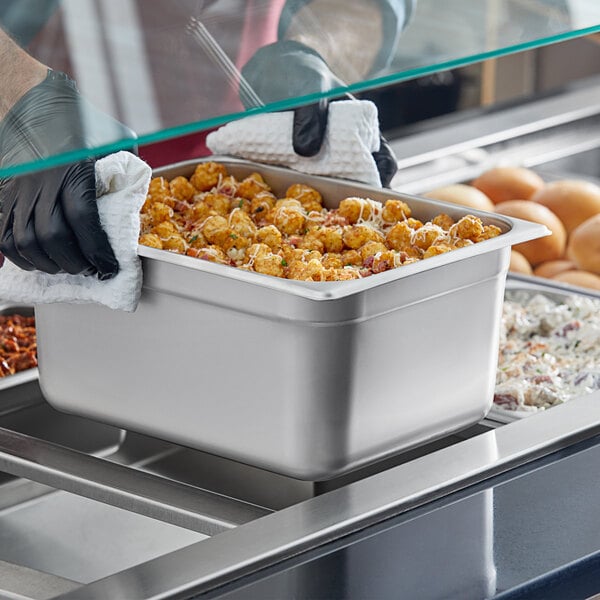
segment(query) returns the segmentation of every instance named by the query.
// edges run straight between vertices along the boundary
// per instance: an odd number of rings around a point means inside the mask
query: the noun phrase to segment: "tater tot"
[[[179,233],[178,229],[172,221],[163,221],[157,225],[152,228],[151,233],[155,234],[164,239]]]
[[[357,249],[361,247],[369,241],[376,241],[383,242],[384,238],[383,235],[371,227],[358,224],[360,225],[348,226],[344,229],[343,236],[344,244],[351,249]]]
[[[303,261],[303,258],[306,252],[305,250],[296,248],[285,243],[282,247],[282,254],[287,263],[291,264],[295,261]]]
[[[466,247],[473,245],[474,242],[468,239],[456,238],[454,238],[450,240],[449,239],[448,244],[454,249],[456,249]]]
[[[449,233],[451,236],[474,241],[482,235],[484,230],[481,220],[472,215],[467,215],[462,218],[450,228]]]
[[[415,233],[412,240],[415,246],[423,250],[427,250],[431,245],[435,243],[437,239],[444,236],[445,232],[439,227],[430,223],[418,229]]]
[[[149,214],[150,214],[153,224],[157,225],[162,222],[172,219],[173,215],[173,209],[167,205],[161,202],[155,202],[150,208]]]
[[[412,245],[412,237],[414,234],[414,230],[405,222],[399,222],[391,228],[388,231],[386,235],[386,243],[391,249],[402,250]]]
[[[454,248],[447,244],[441,243],[442,244],[437,244],[429,246],[423,255],[423,258],[427,258],[445,253],[450,251]]]
[[[185,218],[191,221],[196,222],[201,222],[205,220],[208,216],[214,214],[208,205],[201,199],[195,201],[193,205],[189,207],[185,214]]]
[[[202,248],[188,248],[185,254],[211,262],[229,265],[230,261],[229,259],[222,249],[217,246],[210,245]]]
[[[220,245],[226,252],[230,258],[236,257],[235,260],[243,259],[246,253],[235,252],[230,254],[229,250],[244,250],[252,245],[252,239],[244,236],[238,233],[234,230],[230,228],[227,236]]]
[[[322,259],[321,262],[326,269],[340,269],[344,267],[344,263],[343,263],[341,255],[336,253],[331,254],[325,254]]]
[[[305,227],[306,219],[301,206],[299,202],[294,200],[288,200],[286,201],[278,201],[274,209],[272,209],[273,215],[272,214],[273,224],[283,233],[287,235],[292,235],[297,234],[303,231]]]
[[[271,192],[264,191],[258,193],[251,199],[250,204],[250,214],[257,216],[261,213],[263,213],[263,215],[275,206],[277,199]]]
[[[363,261],[368,257],[376,255],[378,253],[382,253],[388,251],[388,249],[384,243],[380,242],[373,241],[369,241],[360,248],[359,252]]]
[[[257,230],[255,237],[255,241],[260,243],[261,242],[269,246],[271,249],[276,250],[280,249],[282,245],[282,235],[280,231],[273,225],[268,225]]]
[[[411,217],[412,212],[408,204],[400,200],[387,199],[383,208],[382,215],[383,220],[388,223],[395,223]]]
[[[271,188],[266,183],[260,174],[256,173],[253,173],[240,182],[237,187],[237,195],[248,200],[252,200],[257,195],[263,192],[270,192]]]
[[[259,273],[280,277],[282,277],[284,273],[285,263],[281,256],[271,253],[270,254],[262,255],[256,258],[254,262],[254,270]]]
[[[324,244],[321,239],[320,230],[314,229],[307,232],[302,238],[297,247],[310,250],[318,250],[319,252],[323,252],[325,248]]]
[[[454,220],[447,214],[442,213],[437,215],[433,218],[431,222],[436,225],[440,227],[446,231],[448,231],[453,224],[454,224]]]
[[[242,236],[253,238],[257,231],[257,227],[249,215],[240,209],[234,209],[229,215],[228,219],[229,225],[236,233]]]
[[[483,233],[477,237],[474,241],[479,242],[496,237],[502,233],[500,228],[494,225],[487,225],[483,227]]]
[[[223,165],[212,161],[198,164],[195,169],[194,173],[190,179],[190,183],[198,190],[202,192],[208,191],[215,187],[221,179],[227,176],[227,168]]]
[[[206,239],[212,244],[220,245],[228,239],[229,235],[229,228],[227,219],[221,216],[209,216],[204,222],[201,228],[201,230]]]
[[[196,192],[196,188],[191,184],[187,178],[180,176],[175,178],[170,182],[169,186],[170,192],[172,196],[179,200],[188,201],[193,197]]]
[[[300,202],[307,213],[313,211],[321,212],[322,206],[322,196],[318,191],[308,185],[300,184],[294,184],[287,189],[286,193],[286,197],[295,199]]]
[[[330,253],[335,252],[339,253],[344,249],[343,232],[342,227],[324,227],[320,229],[320,239],[322,240],[325,250]]]
[[[355,250],[347,250],[342,253],[342,261],[344,266],[357,266],[362,265],[363,260],[361,256],[359,251]]]
[[[162,240],[163,249],[168,250],[175,251],[181,253],[185,253],[187,246],[185,240],[180,234],[174,234]]]
[[[425,224],[419,220],[411,217],[405,220],[406,224],[411,228],[415,230],[420,228]]]
[[[325,280],[325,269],[318,259],[313,259],[307,262],[296,261],[291,264],[288,269],[288,276],[290,279],[303,280],[321,281]]]
[[[338,213],[343,217],[351,224],[355,224],[361,221],[367,221],[376,213],[381,213],[382,209],[381,204],[369,199],[361,198],[348,198],[341,201],[338,208]]]
[[[209,245],[208,242],[202,233],[198,230],[194,230],[190,232],[186,240],[189,246],[193,248],[201,248]]]
[[[163,249],[163,245],[160,237],[155,234],[149,233],[142,235],[139,239],[139,243],[146,246],[159,249]]]
[[[349,268],[344,268],[340,269],[335,269],[335,281],[345,281],[359,279],[360,275],[357,270]]]
[[[246,252],[246,256],[247,262],[253,263],[257,258],[271,254],[271,248],[267,245],[263,243],[254,243],[248,248]]]
[[[152,178],[149,185],[147,198],[152,202],[161,201],[172,196],[168,180],[163,177]]]
[[[216,192],[211,192],[203,195],[203,201],[208,208],[217,214],[225,216],[228,215],[230,207],[230,199],[227,195]]]

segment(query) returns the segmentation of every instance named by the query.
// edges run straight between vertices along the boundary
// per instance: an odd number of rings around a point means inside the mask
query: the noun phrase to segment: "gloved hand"
[[[263,102],[270,103],[299,96],[322,93],[337,87],[343,87],[343,83],[336,78],[320,55],[309,47],[293,40],[283,40],[260,48],[245,65],[242,70],[242,75]],[[294,109],[293,146],[296,153],[302,156],[314,156],[319,152],[326,132],[329,100],[321,99],[314,103]],[[396,160],[386,140],[381,136],[380,149],[373,154],[383,186],[388,187],[397,170]],[[346,93],[342,98],[349,99]]]
[[[107,237],[100,224],[96,202],[95,173],[95,160],[90,159],[34,173],[0,179],[0,251],[10,260],[22,269],[31,270],[37,269],[48,273],[95,274],[102,280],[116,276],[119,267]],[[0,167],[31,162],[41,158],[135,136],[132,132],[110,117],[96,110],[80,96],[74,82],[62,73],[50,71],[45,80],[21,97],[0,123]]]

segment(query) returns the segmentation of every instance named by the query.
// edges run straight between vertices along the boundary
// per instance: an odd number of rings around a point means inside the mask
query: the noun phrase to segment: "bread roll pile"
[[[457,184],[428,191],[424,196],[483,210],[491,210],[500,214],[543,224],[551,230],[552,235],[513,246],[509,271],[547,278],[572,285],[600,290],[600,186],[587,181],[566,179],[547,183],[536,173],[523,167],[496,167],[483,173],[469,185]]]

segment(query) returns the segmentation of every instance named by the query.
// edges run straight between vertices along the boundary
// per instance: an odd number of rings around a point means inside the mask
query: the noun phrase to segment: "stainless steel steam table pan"
[[[511,294],[522,292],[529,295],[541,294],[554,300],[560,302],[571,296],[586,296],[600,301],[600,292],[589,289],[553,281],[546,278],[509,273],[507,279],[505,293],[505,298],[510,298]],[[493,403],[487,418],[498,422],[507,423],[535,415],[540,411],[510,410]]]
[[[41,305],[36,307],[41,385],[46,398],[55,407],[301,479],[324,480],[462,428],[481,419],[491,407],[497,355],[499,320],[511,245],[547,234],[544,226],[339,180],[303,175],[289,170],[225,158],[211,157],[224,163],[238,179],[258,170],[280,197],[291,183],[305,183],[320,189],[330,209],[349,196],[405,199],[418,219],[428,220],[442,211],[457,219],[471,212],[505,232],[490,240],[363,279],[344,282],[300,282],[271,277],[160,250],[140,246],[145,281],[138,311],[130,315],[94,305]],[[190,176],[199,160],[156,170],[155,176]]]

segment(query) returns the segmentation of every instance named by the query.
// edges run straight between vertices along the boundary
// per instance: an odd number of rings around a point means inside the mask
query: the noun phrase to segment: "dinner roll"
[[[540,277],[550,278],[559,273],[572,270],[576,270],[577,268],[574,262],[564,259],[559,260],[553,260],[542,263],[535,268],[533,272],[534,275]]]
[[[531,199],[547,207],[558,216],[569,233],[584,221],[593,216],[600,213],[600,186],[590,182],[581,180],[563,180],[550,183],[534,194]]]
[[[464,184],[455,184],[441,187],[440,187],[423,194],[425,197],[469,207],[479,210],[490,211],[494,211],[494,204],[483,192],[472,186]]]
[[[600,213],[583,222],[576,228],[572,232],[569,238],[567,250],[567,257],[575,263],[582,270],[600,274]]]
[[[496,204],[510,200],[526,200],[531,198],[536,192],[544,187],[544,181],[539,175],[528,169],[520,167],[496,167],[485,172],[473,181],[472,185],[484,193]]]
[[[568,271],[560,273],[551,278],[554,280],[572,285],[589,288],[597,290],[600,290],[600,276],[590,272],[574,270],[576,271]]]
[[[510,260],[509,271],[512,272],[530,275],[532,274],[532,268],[530,264],[523,254],[515,250],[511,250],[511,256]]]
[[[565,251],[567,235],[562,223],[555,214],[543,205],[525,200],[512,200],[496,204],[496,212],[502,214],[545,225],[552,233],[551,235],[515,245],[513,248],[524,255],[532,266],[536,266],[543,262],[562,258]]]

